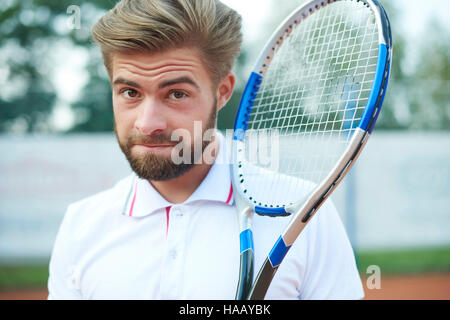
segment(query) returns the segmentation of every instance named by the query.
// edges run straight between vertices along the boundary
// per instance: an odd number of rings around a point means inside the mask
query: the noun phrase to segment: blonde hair
[[[241,17],[238,13],[217,0],[122,0],[112,9],[105,14],[94,26],[92,30],[94,40],[98,43],[101,49],[105,65],[111,76],[112,60],[114,53],[134,52],[138,51],[150,53],[161,52],[170,49],[185,47],[192,47],[198,50],[213,82],[217,83],[230,72],[239,53],[242,41],[241,24]]]

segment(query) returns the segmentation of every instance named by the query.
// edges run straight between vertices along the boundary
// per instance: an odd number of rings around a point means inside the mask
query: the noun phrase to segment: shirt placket
[[[168,220],[166,242],[166,252],[162,268],[161,291],[161,295],[162,299],[180,299],[182,294],[183,278],[185,259],[185,244],[187,225],[188,221],[187,220],[188,216],[183,212],[183,208],[179,206],[171,207],[168,214]]]

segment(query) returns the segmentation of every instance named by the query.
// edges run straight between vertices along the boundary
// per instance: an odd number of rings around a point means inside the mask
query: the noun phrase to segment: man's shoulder
[[[134,175],[131,174],[117,182],[113,187],[102,191],[95,194],[72,203],[68,207],[66,215],[73,219],[74,218],[88,218],[100,217],[104,213],[114,213],[117,211],[118,215],[125,204],[128,194],[131,189],[133,178],[134,180]]]

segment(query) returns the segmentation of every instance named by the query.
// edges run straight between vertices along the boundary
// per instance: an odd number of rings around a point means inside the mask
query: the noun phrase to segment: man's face
[[[215,128],[217,112],[226,102],[231,94],[221,83],[215,89],[208,73],[201,60],[200,56],[196,50],[187,48],[169,50],[162,53],[150,54],[139,53],[135,54],[114,54],[112,69],[113,103],[114,107],[115,131],[120,146],[137,175],[142,178],[153,181],[165,181],[179,177],[192,168],[196,159],[192,158],[188,163],[176,165],[172,159],[172,151],[179,142],[172,139],[172,134],[175,130],[183,129],[190,134],[192,151],[195,143],[200,143],[204,150],[209,142],[202,142],[202,136],[194,136],[194,121],[200,121],[204,131],[211,128]],[[234,77],[231,89],[234,84]]]

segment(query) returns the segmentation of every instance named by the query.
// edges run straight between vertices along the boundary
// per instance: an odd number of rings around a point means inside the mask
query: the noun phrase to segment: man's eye
[[[170,92],[169,97],[174,100],[181,100],[187,97],[187,93],[186,95],[185,93],[181,91],[175,91],[177,90]]]
[[[122,96],[127,99],[134,99],[138,97],[139,95],[139,94],[136,90],[130,89],[125,89],[127,90],[123,90],[121,93]]]

